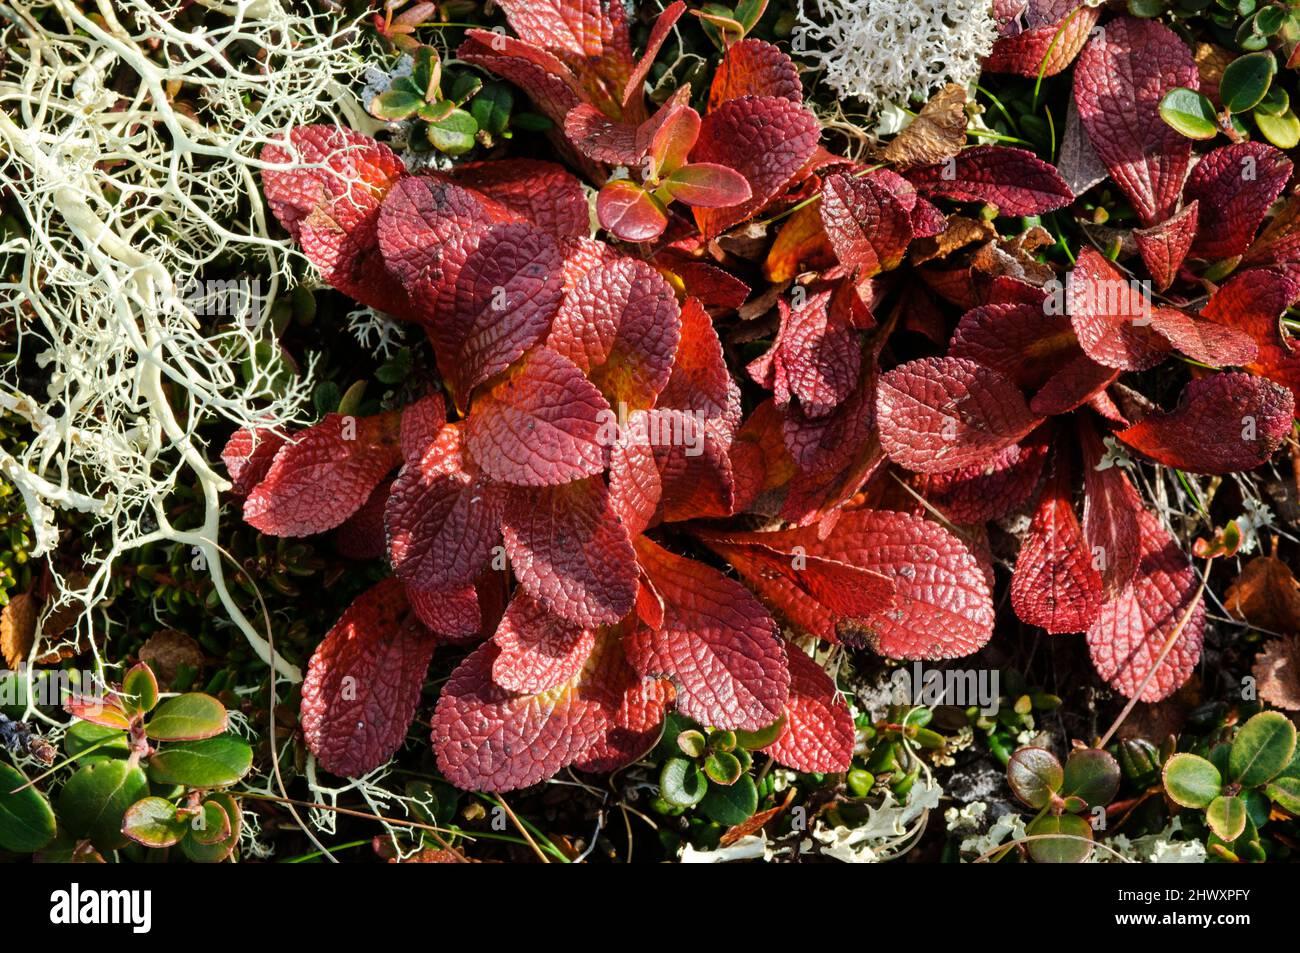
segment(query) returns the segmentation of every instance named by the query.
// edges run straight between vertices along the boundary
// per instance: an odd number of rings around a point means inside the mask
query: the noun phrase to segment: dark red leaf
[[[1157,290],[1164,291],[1172,284],[1197,235],[1199,208],[1199,202],[1193,200],[1172,216],[1159,224],[1145,229],[1135,229],[1132,234]]]
[[[1268,144],[1257,142],[1241,142],[1218,148],[1204,156],[1189,175],[1184,190],[1184,196],[1188,201],[1201,200],[1203,212],[1192,253],[1200,258],[1215,259],[1233,257],[1246,251],[1266,213],[1290,179],[1293,165],[1282,153]]]
[[[1246,369],[1288,387],[1294,396],[1300,395],[1300,353],[1288,338],[1284,338],[1280,329],[1279,316],[1300,297],[1300,280],[1295,275],[1272,269],[1252,269],[1237,274],[1214,293],[1201,314],[1202,318],[1242,331],[1251,337],[1258,349],[1255,361],[1246,365]]]
[[[906,177],[923,195],[964,202],[981,202],[995,205],[1002,216],[1036,215],[1066,206],[1074,200],[1074,196],[1055,167],[1023,149],[986,145],[963,150],[948,162],[906,170]]]
[[[589,211],[586,196],[580,180],[558,164],[531,159],[496,159],[488,161],[454,165],[450,174],[455,181],[491,198],[559,240],[586,236],[589,231]]]
[[[727,101],[745,96],[773,96],[787,99],[797,104],[803,102],[803,92],[797,69],[792,60],[777,46],[759,39],[745,38],[729,46],[715,73],[710,90],[708,109],[712,111]]]
[[[1048,313],[1043,302],[986,304],[964,313],[954,330],[948,351],[948,357],[973,360],[1010,378],[1020,388],[1031,391],[1040,387],[1056,372],[1079,353],[1078,343],[1069,319],[1063,315]]]
[[[1152,326],[1152,304],[1138,283],[1130,280],[1093,248],[1084,246],[1066,281],[1066,305],[1080,345],[1090,358],[1100,364],[1122,370],[1143,370],[1155,366],[1168,356],[1170,345]]]
[[[522,592],[516,592],[491,641],[500,649],[492,665],[492,680],[512,693],[531,694],[547,691],[569,681],[581,671],[594,647],[596,639],[593,631],[568,623],[549,612]]]
[[[407,583],[405,587],[407,598],[414,613],[421,623],[443,641],[454,644],[461,644],[477,642],[482,633],[484,616],[478,591],[473,583],[446,589],[423,589]]]
[[[851,768],[856,738],[856,730],[851,712],[830,676],[812,659],[796,648],[788,652],[790,672],[790,695],[786,708],[786,727],[777,741],[763,750],[781,764],[796,771],[821,773],[844,772]]]
[[[404,407],[401,415],[400,434],[403,457],[405,461],[419,460],[434,441],[447,421],[446,416],[445,401],[440,393],[432,393]]]
[[[1084,473],[1084,496],[1083,531],[1094,564],[1101,573],[1107,596],[1113,598],[1132,580],[1139,559],[1138,516],[1143,510],[1141,500],[1128,478],[1121,469],[1113,465],[1098,469],[1103,463],[1104,447],[1090,422],[1080,419],[1077,428],[1082,449]]]
[[[862,369],[862,345],[859,334],[848,325],[843,310],[830,309],[831,290],[824,290],[807,297],[802,308],[792,309],[780,299],[781,326],[772,354],[773,385],[778,406],[787,406],[792,396],[798,398],[802,410],[810,417],[823,417],[848,398],[857,385]]]
[[[999,452],[989,462],[942,473],[917,475],[913,482],[916,489],[931,504],[935,506],[951,521],[961,524],[974,524],[1000,519],[1027,505],[1038,485],[1049,446],[1046,432],[1040,429],[1026,439]]]
[[[1086,43],[1101,13],[1100,7],[1088,5],[1081,0],[1029,0],[1023,4],[1022,25],[1017,21],[1015,30],[1004,30],[984,64],[985,71],[1000,73],[1013,73],[1029,77],[1056,75],[1070,65]]]
[[[1249,334],[1241,330],[1202,318],[1196,318],[1178,309],[1158,306],[1151,311],[1152,325],[1157,332],[1181,352],[1194,360],[1215,367],[1247,365],[1255,359],[1259,349]]]
[[[287,439],[284,435],[268,428],[257,428],[255,432],[242,427],[232,434],[222,451],[221,456],[231,480],[233,493],[245,497],[265,476],[275,456]]]
[[[896,267],[900,263],[913,236],[910,212],[904,202],[881,176],[856,177],[833,174],[824,181],[821,206],[821,216],[826,235],[840,263],[846,267],[856,269],[861,277],[868,277]]]

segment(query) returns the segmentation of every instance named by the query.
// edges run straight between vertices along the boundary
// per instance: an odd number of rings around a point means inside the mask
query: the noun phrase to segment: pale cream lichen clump
[[[974,82],[998,34],[989,0],[799,0],[792,43],[797,54],[821,71],[820,78],[841,97],[858,101],[867,116],[878,117],[895,107],[908,107],[924,101],[949,82],[967,86]]]
[[[183,0],[15,0],[0,7],[0,175],[23,227],[0,234],[0,307],[17,316],[18,350],[42,368],[42,380],[18,380],[15,363],[3,367],[0,410],[25,420],[30,430],[24,450],[0,448],[0,477],[15,484],[31,511],[37,557],[67,542],[63,511],[90,513],[92,544],[84,546],[85,578],[58,578],[59,601],[81,611],[78,628],[88,636],[118,555],[152,541],[184,546],[210,573],[228,613],[265,661],[271,658],[269,644],[233,603],[223,577],[218,525],[227,481],[199,429],[210,420],[284,427],[299,422],[311,388],[308,374],[284,386],[275,363],[244,361],[260,347],[274,351],[269,314],[291,275],[291,249],[271,228],[259,187],[261,149],[293,125],[314,121],[345,122],[364,116],[353,92],[366,63],[360,33],[348,21],[277,0],[197,0],[203,19],[182,18]],[[232,263],[252,292],[238,295],[238,313],[213,313],[210,286],[228,277]],[[198,488],[200,519],[182,527],[173,523],[176,493]],[[279,659],[280,674],[296,681],[298,669]]]

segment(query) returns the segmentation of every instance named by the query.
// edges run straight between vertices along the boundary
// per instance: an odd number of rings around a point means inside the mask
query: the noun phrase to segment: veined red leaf
[[[642,627],[629,634],[624,642],[630,663],[643,675],[671,677],[677,687],[677,708],[691,718],[717,728],[756,730],[777,720],[782,715],[789,693],[790,676],[784,647],[771,616],[744,586],[697,562],[674,555],[642,536],[635,542],[640,564],[664,602],[664,621],[657,631]]]
[[[584,103],[571,110],[564,118],[564,132],[568,139],[582,154],[595,161],[613,165],[631,166],[639,163],[645,154],[647,145],[639,134],[643,127],[613,119],[594,106]]]
[[[387,540],[384,525],[384,511],[391,492],[392,479],[384,479],[377,485],[361,508],[336,528],[333,534],[334,549],[348,559],[371,560],[383,558],[387,552]]]
[[[795,63],[778,47],[760,39],[746,38],[730,45],[716,71],[710,89],[708,109],[712,111],[727,101],[745,96],[773,96],[787,99],[797,104],[803,104],[803,91]]]
[[[867,277],[898,267],[913,235],[910,213],[902,199],[878,176],[855,177],[836,174],[828,177],[823,184],[821,217],[825,233],[840,263],[846,267],[857,269],[860,277]]]
[[[1300,396],[1300,354],[1282,334],[1279,322],[1280,315],[1300,297],[1300,279],[1290,273],[1272,269],[1252,269],[1235,275],[1214,293],[1201,314],[1201,318],[1243,331],[1251,337],[1257,348],[1256,359],[1246,369],[1288,387],[1294,396]]]
[[[636,183],[626,179],[610,181],[602,187],[597,197],[597,214],[600,224],[615,237],[623,241],[636,242],[650,241],[662,234],[667,225],[667,216],[662,206],[656,198]]]
[[[1073,486],[1064,454],[1057,454],[1054,473],[1048,480],[1021,545],[1012,579],[1011,600],[1017,616],[1027,624],[1039,626],[1054,634],[1086,631],[1096,619],[1104,599],[1102,578],[1093,564],[1073,502]]]
[[[551,326],[547,344],[552,350],[575,363],[600,390],[612,406],[623,405],[633,410],[650,408],[669,379],[680,336],[680,309],[671,287],[651,265],[632,259],[624,259],[590,269],[569,291]]]
[[[382,478],[401,462],[398,414],[388,413],[362,419],[330,413],[319,423],[298,434],[279,449],[264,478],[245,499],[243,514],[246,522],[270,536],[305,536],[335,528],[362,507]]]
[[[1053,416],[1068,413],[1103,393],[1120,375],[1120,371],[1097,363],[1080,350],[1045,382],[1029,403],[1031,412],[1044,416]]]
[[[1202,318],[1196,318],[1176,308],[1158,307],[1151,311],[1152,325],[1157,332],[1182,353],[1195,360],[1214,367],[1245,366],[1257,357],[1258,347],[1249,334],[1236,328]]]
[[[1188,172],[1192,142],[1164,122],[1159,113],[1160,99],[1175,87],[1199,88],[1198,72],[1190,50],[1178,35],[1156,20],[1121,17],[1108,22],[1083,49],[1074,73],[1074,96],[1080,120],[1091,143],[1115,181],[1126,194],[1144,225],[1148,226],[1164,221],[1174,213]]]
[[[1101,13],[1101,9],[1078,0],[1028,0],[1021,15],[1022,28],[1004,30],[984,64],[986,72],[1011,73],[1029,77],[1054,76],[1069,66],[1085,45]]]
[[[548,611],[522,592],[516,592],[492,640],[500,650],[492,664],[492,678],[495,683],[511,692],[530,694],[547,691],[569,681],[582,670],[595,645],[595,632],[566,622]]]
[[[1100,364],[1121,370],[1143,370],[1155,366],[1168,356],[1170,345],[1153,329],[1151,313],[1154,307],[1138,283],[1129,280],[1092,247],[1084,247],[1066,280],[1066,305],[1080,345],[1090,358]]]
[[[686,4],[681,0],[674,0],[657,15],[646,45],[625,86],[623,94],[623,112],[635,115],[642,105],[641,99],[645,82],[664,43],[671,34],[676,22],[686,10]]]
[[[1300,261],[1300,197],[1292,197],[1286,201],[1280,210],[1268,223],[1258,238],[1246,251],[1241,264],[1243,268],[1293,264]]]
[[[601,441],[611,413],[607,402],[573,362],[546,347],[538,347],[500,378],[478,394],[466,424],[466,445],[479,467],[493,479],[522,486],[545,486],[563,483],[602,472],[606,465],[607,445]]]
[[[742,204],[720,209],[698,208],[693,210],[697,224],[705,237],[713,237],[756,213],[786,188],[813,154],[820,134],[820,125],[812,113],[787,99],[770,96],[743,96],[723,103],[705,117],[697,143],[689,158],[693,162],[716,163],[733,168],[749,182],[752,194],[750,199]]]
[[[931,504],[936,507],[951,521],[960,524],[976,524],[1003,518],[1028,504],[1039,482],[1050,443],[1046,428],[1040,428],[1024,440],[1002,450],[987,462],[942,473],[918,474],[913,481],[915,488]]]
[[[857,385],[862,369],[862,345],[860,336],[846,321],[842,309],[830,309],[831,291],[825,290],[807,297],[802,308],[792,309],[782,300],[778,302],[781,315],[781,328],[773,350],[774,388],[778,406],[786,406],[792,396],[797,397],[804,412],[811,417],[823,417],[848,398]]]
[[[1188,201],[1200,200],[1203,208],[1199,229],[1191,252],[1198,257],[1208,259],[1228,258],[1244,253],[1250,245],[1266,213],[1291,178],[1293,164],[1283,153],[1268,144],[1257,142],[1241,142],[1218,148],[1204,156],[1189,175],[1184,190],[1184,196]]]
[[[584,102],[585,92],[566,63],[552,53],[516,38],[492,31],[474,29],[466,31],[466,38],[456,52],[459,59],[491,71],[526,91],[539,110],[558,127],[563,128],[566,116]]]
[[[1161,223],[1145,229],[1135,229],[1132,234],[1157,290],[1164,291],[1172,284],[1197,235],[1199,216],[1199,202],[1193,199],[1180,210]]]
[[[476,642],[482,634],[484,619],[483,607],[475,584],[468,584],[445,589],[423,589],[407,583],[405,589],[407,598],[415,615],[423,625],[445,642],[453,644],[462,644]]]
[[[1115,689],[1130,698],[1137,695],[1138,688],[1154,666],[1169,638],[1179,631],[1172,648],[1139,697],[1146,702],[1157,702],[1174,693],[1188,679],[1201,655],[1205,610],[1198,591],[1198,576],[1175,540],[1164,530],[1155,516],[1141,508],[1137,515],[1140,532],[1139,566],[1130,584],[1103,606],[1099,617],[1087,633],[1089,651],[1096,670]]]
[[[987,462],[1008,446],[1019,441],[1038,425],[1040,419],[1031,414],[1020,391],[1002,374],[965,358],[926,358],[904,364],[880,376],[876,412],[881,446],[895,463],[917,472],[936,473]]]
[[[981,202],[995,205],[1002,216],[1035,215],[1061,208],[1073,202],[1074,196],[1056,168],[1026,150],[1001,146],[985,145],[963,150],[948,162],[906,170],[905,176],[923,195],[963,202]]]
[[[611,508],[626,528],[630,537],[634,537],[646,529],[652,522],[662,497],[662,480],[653,448],[649,442],[636,439],[632,435],[649,431],[652,411],[636,411],[629,417],[627,431],[611,450],[609,481]]]
[[[786,706],[786,726],[778,740],[763,750],[781,764],[796,771],[826,773],[847,771],[851,767],[856,739],[856,729],[847,704],[839,695],[834,681],[815,661],[796,648],[788,651],[791,680],[789,699]]]
[[[571,173],[558,164],[526,158],[515,158],[456,164],[449,173],[453,180],[494,200],[559,240],[586,236],[589,231],[589,212],[587,200],[581,182]]]
[[[399,747],[414,716],[436,639],[413,619],[400,581],[388,578],[365,592],[352,603],[313,654],[302,689],[301,723],[306,743],[323,768],[340,776],[359,777],[382,765]]]
[[[419,460],[434,441],[447,421],[446,416],[445,402],[441,394],[435,392],[409,404],[402,409],[400,425],[400,438],[403,457],[405,461]]]
[[[561,485],[526,491],[512,490],[502,520],[504,544],[517,578],[526,592],[552,612],[566,620],[586,627],[617,622],[633,609],[638,583],[636,560],[628,534],[612,506],[606,484],[598,476]]]
[[[611,655],[617,654],[624,686],[622,698],[604,737],[574,762],[574,767],[584,771],[606,773],[617,770],[643,757],[655,746],[661,736],[666,713],[676,696],[670,680],[640,677],[626,660],[621,645],[611,640],[607,648]],[[612,659],[608,664],[617,664]]]
[[[255,432],[242,427],[233,433],[222,450],[221,456],[231,480],[233,492],[244,497],[264,478],[280,448],[284,445],[287,439],[284,435],[268,428],[257,428]]]
[[[1113,465],[1098,469],[1103,463],[1105,449],[1090,421],[1078,419],[1077,430],[1081,444],[1084,472],[1084,496],[1083,531],[1094,564],[1101,573],[1107,596],[1113,599],[1132,579],[1139,561],[1138,516],[1143,510],[1142,502],[1128,478],[1121,469]]]
[[[1020,388],[1031,391],[1040,387],[1069,360],[1079,353],[1077,338],[1067,317],[1048,313],[1042,302],[985,304],[966,312],[958,322],[949,344],[948,357],[972,360],[1007,376]]]
[[[486,480],[464,453],[462,424],[453,424],[443,428],[421,458],[407,461],[394,484],[384,515],[391,560],[395,573],[415,586],[426,589],[444,589],[469,585],[487,562],[500,536],[500,522],[504,504],[504,491]]]
[[[1196,473],[1224,474],[1251,470],[1267,461],[1291,433],[1295,408],[1294,396],[1284,387],[1267,379],[1240,372],[1222,372],[1188,382],[1175,410],[1168,413],[1155,412],[1117,435],[1119,439],[1160,464]]]

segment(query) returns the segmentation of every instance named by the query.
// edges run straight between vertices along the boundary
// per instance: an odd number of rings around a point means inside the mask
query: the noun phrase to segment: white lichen
[[[896,109],[922,103],[948,82],[968,86],[975,81],[998,33],[989,0],[798,0],[792,44],[795,53],[821,71],[821,79],[841,97],[859,101],[868,117],[882,117]]]
[[[291,274],[291,248],[273,234],[258,184],[261,148],[296,124],[317,121],[356,123],[365,117],[349,88],[364,68],[360,34],[346,21],[278,0],[197,0],[206,11],[199,27],[180,26],[183,0],[16,0],[0,7],[5,56],[0,59],[0,175],[24,228],[0,235],[0,305],[17,317],[19,361],[34,358],[45,371],[43,388],[24,393],[14,365],[5,369],[0,408],[25,420],[32,432],[22,453],[0,451],[0,473],[18,488],[32,517],[37,557],[59,546],[61,511],[91,513],[93,528],[79,543],[88,582],[59,577],[57,603],[82,611],[74,637],[89,635],[119,555],[152,541],[181,544],[208,570],[229,617],[266,662],[273,658],[266,638],[241,613],[226,588],[218,530],[225,479],[213,466],[199,428],[218,417],[237,425],[287,426],[296,423],[310,393],[310,372],[285,386],[279,365],[244,360],[271,339],[269,314]],[[206,314],[210,295],[190,293],[218,276],[226,281],[233,265],[255,289],[243,314]],[[177,491],[198,487],[200,517],[182,528],[173,524]],[[298,681],[298,669],[278,659],[279,674]]]

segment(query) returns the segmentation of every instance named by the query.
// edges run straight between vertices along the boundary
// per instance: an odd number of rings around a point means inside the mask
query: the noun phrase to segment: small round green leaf
[[[1060,788],[1064,780],[1064,772],[1058,759],[1049,751],[1040,747],[1021,747],[1013,753],[1008,764],[1007,773],[1009,785],[1017,797],[1032,808],[1042,808]]]
[[[473,148],[478,127],[477,123],[471,114],[461,109],[453,109],[446,117],[427,126],[427,137],[434,147],[445,154],[452,156],[461,155]]]
[[[1213,833],[1226,842],[1234,841],[1245,829],[1247,818],[1245,805],[1241,798],[1234,796],[1219,796],[1212,801],[1206,811],[1206,821]]]
[[[677,737],[677,745],[681,752],[690,758],[700,758],[705,752],[707,745],[704,735],[699,731],[692,728],[681,732]]]
[[[1218,769],[1206,759],[1187,753],[1173,755],[1165,765],[1163,772],[1164,787],[1170,798],[1179,805],[1191,808],[1205,808],[1221,794],[1222,778]]]
[[[372,98],[369,109],[372,115],[381,120],[393,122],[405,120],[415,113],[424,102],[424,98],[412,91],[394,88]]]
[[[702,800],[708,789],[708,781],[704,774],[694,762],[685,758],[670,758],[664,764],[660,773],[660,794],[668,802],[679,807],[692,807]]]
[[[56,831],[55,815],[44,795],[34,787],[24,787],[29,781],[20,771],[7,764],[0,763],[0,848],[18,853],[30,853],[43,847],[54,838]]]
[[[96,754],[115,755],[129,755],[129,742],[127,734],[120,729],[107,727],[84,721],[77,721],[70,726],[63,739],[64,750],[70,758],[93,748]]]
[[[704,763],[704,770],[709,779],[720,785],[733,785],[743,773],[743,767],[740,761],[734,754],[724,751],[717,751],[709,754]]]
[[[148,781],[140,767],[123,760],[104,760],[82,766],[65,784],[58,797],[58,815],[61,823],[74,835],[89,837],[100,850],[122,848],[128,841],[122,829],[124,815],[132,805],[148,795]]]
[[[1275,804],[1292,815],[1300,816],[1300,779],[1289,777],[1279,777],[1267,785],[1264,790],[1265,795]]]
[[[732,785],[710,785],[706,794],[700,803],[700,809],[706,816],[720,824],[729,827],[742,823],[750,818],[757,810],[758,800],[756,785],[750,775],[743,775]]]
[[[204,846],[210,846],[221,843],[228,839],[231,829],[230,819],[221,805],[213,801],[206,801],[200,807],[200,811],[188,820],[189,835],[195,842]]]
[[[1232,743],[1229,759],[1229,776],[1244,787],[1252,787],[1265,783],[1277,775],[1289,764],[1296,747],[1297,733],[1294,725],[1285,715],[1275,711],[1267,711],[1255,715],[1242,726]]]
[[[769,746],[780,738],[785,729],[786,723],[785,715],[783,715],[771,724],[753,732],[740,730],[734,732],[738,745],[744,749],[757,750]]]
[[[1103,806],[1109,804],[1117,792],[1121,777],[1120,766],[1108,752],[1098,749],[1075,749],[1068,755],[1064,768],[1063,782],[1059,793],[1064,797],[1079,797],[1089,806]]]
[[[1300,143],[1300,119],[1293,110],[1288,109],[1278,115],[1271,115],[1257,110],[1253,113],[1257,127],[1261,133],[1271,144],[1280,149],[1291,149]]]
[[[179,842],[190,829],[187,818],[178,817],[176,807],[164,798],[152,796],[141,799],[128,808],[123,818],[122,831],[127,837],[146,847],[157,848],[169,847]]]
[[[143,714],[152,711],[158,703],[159,695],[159,687],[153,672],[146,663],[141,662],[131,668],[124,677],[122,686],[123,706],[128,715]]]
[[[214,816],[208,820],[209,829],[225,827],[229,832],[223,840],[208,844],[203,843],[193,830],[181,841],[181,849],[185,856],[192,861],[200,863],[218,863],[227,859],[237,846],[242,826],[242,814],[235,799],[226,792],[215,792],[204,799],[204,810],[209,810],[214,807],[220,810],[224,816],[225,821]]]
[[[1241,113],[1251,109],[1262,100],[1267,93],[1276,71],[1276,60],[1272,52],[1261,51],[1246,54],[1237,58],[1227,65],[1223,73],[1220,84],[1220,97],[1226,108],[1233,113]]]
[[[1089,823],[1079,816],[1071,814],[1054,815],[1048,814],[1033,821],[1025,830],[1029,836],[1054,835],[1049,839],[1029,841],[1026,846],[1032,859],[1039,863],[1081,863],[1090,856],[1092,849],[1092,829]]]
[[[209,738],[219,735],[227,729],[228,717],[224,705],[217,699],[209,695],[198,693],[188,693],[165,700],[157,709],[146,725],[146,734],[151,739],[159,741],[188,741]]]
[[[1213,139],[1219,132],[1216,115],[1213,105],[1207,97],[1193,90],[1181,86],[1169,91],[1161,100],[1159,107],[1160,114],[1165,123],[1186,137],[1201,140]]]
[[[252,750],[245,741],[229,734],[193,741],[184,741],[166,745],[152,756],[149,763],[149,779],[158,784],[176,784],[194,788],[217,788],[226,787],[242,779],[251,766]]]

